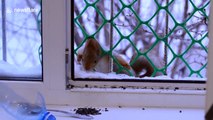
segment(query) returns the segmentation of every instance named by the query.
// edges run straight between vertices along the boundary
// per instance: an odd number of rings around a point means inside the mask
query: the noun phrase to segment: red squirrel
[[[86,42],[85,48],[84,48],[81,59],[82,59],[82,64],[85,70],[90,70],[94,68],[101,58],[102,52],[100,44],[95,40],[94,40],[91,38],[89,38]]]
[[[109,72],[108,67],[110,62],[110,56],[108,55],[103,55],[102,49],[100,43],[99,45],[98,41],[93,38],[88,38],[85,45],[84,49],[78,51],[77,61],[82,63],[83,68],[87,71],[96,71],[100,72],[107,73]],[[129,75],[132,75],[137,77],[141,77],[150,76],[153,74],[154,70],[154,69],[147,59],[141,56],[130,66],[130,64],[125,60],[117,53],[113,53],[113,55],[117,61],[122,67],[126,69],[119,72],[122,73]],[[119,68],[117,64],[113,60],[113,71],[116,72],[120,69]],[[147,70],[146,71],[146,73],[142,75],[140,75],[143,69]],[[136,56],[134,54],[130,62],[131,63],[132,61]],[[128,70],[129,72],[125,71]]]

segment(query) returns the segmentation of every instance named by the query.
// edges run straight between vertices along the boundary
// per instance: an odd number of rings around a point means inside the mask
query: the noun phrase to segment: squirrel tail
[[[141,78],[147,76],[147,77],[151,77],[154,71],[154,69],[150,62],[143,56],[139,56],[141,57],[138,57],[138,59],[134,61],[135,62],[131,64],[132,69],[135,71],[136,77],[140,77]],[[131,59],[130,63],[135,59],[136,55],[133,55],[132,59]],[[141,74],[145,69],[145,73],[141,75]]]

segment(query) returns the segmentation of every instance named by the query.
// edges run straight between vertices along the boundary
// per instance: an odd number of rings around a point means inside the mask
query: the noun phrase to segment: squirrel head
[[[90,70],[94,69],[101,57],[101,47],[99,43],[94,39],[93,38],[89,38],[86,42],[86,44],[83,52],[82,59],[82,64],[85,70]]]

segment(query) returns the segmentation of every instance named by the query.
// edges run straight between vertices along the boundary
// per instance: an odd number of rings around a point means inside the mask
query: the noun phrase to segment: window
[[[5,80],[24,80],[28,81],[31,80],[42,81],[42,50],[41,45],[42,41],[41,36],[41,2],[38,0],[23,0],[19,1],[9,0],[1,0],[1,7],[0,11],[1,11],[0,15],[1,19],[0,28],[1,28],[0,32],[0,72],[0,79]]]
[[[164,0],[158,1],[153,0],[149,1],[136,0],[138,1],[130,0],[107,1],[101,0],[85,0],[83,1],[73,0],[73,27],[71,43],[73,56],[72,64],[73,68],[72,79],[77,80],[84,80],[89,78],[101,80],[111,79],[113,81],[115,79],[119,79],[131,81],[138,80],[144,81],[144,79],[152,81],[157,79],[164,81],[169,81],[196,82],[205,83],[207,74],[206,71],[208,50],[207,49],[209,41],[208,36],[208,19],[210,4],[210,0],[198,1],[193,0],[189,1],[174,0],[168,1]],[[92,44],[89,39],[94,39],[93,44],[98,43],[99,51],[90,45],[87,44]],[[120,74],[127,74],[125,75],[118,75]]]
[[[208,36],[208,18],[210,5],[210,1],[197,1],[191,0],[189,1],[173,0],[167,2],[166,0],[158,1],[154,0],[148,1],[136,0],[138,1],[130,0],[107,1],[101,0],[85,0],[83,1],[71,0],[71,24],[71,77],[68,69],[68,75],[69,81],[66,87],[72,91],[83,92],[94,95],[94,96],[84,99],[94,100],[92,97],[99,99],[96,94],[100,95],[100,99],[106,98],[102,104],[111,102],[109,103],[117,106],[119,101],[123,105],[138,106],[142,105],[153,106],[180,106],[203,107],[205,103],[205,92],[207,57],[207,49],[209,41]],[[85,72],[85,68],[82,62],[83,61],[79,53],[83,53],[86,47],[87,41],[92,38],[101,45],[101,57],[108,56],[111,60],[101,68],[106,68],[107,72],[100,72],[100,69],[95,67]],[[128,68],[119,63],[113,52],[117,52],[131,66],[140,56],[144,56],[154,69],[150,77],[141,78],[131,73]],[[157,66],[153,60],[160,61],[161,58],[164,67]],[[157,51],[158,58],[151,59],[153,51]],[[112,61],[119,67],[117,71],[113,71],[113,69]],[[169,103],[155,101],[162,98]],[[135,53],[136,56],[135,60],[130,60]],[[139,74],[139,76],[144,74],[146,70]],[[156,74],[162,74],[165,76],[156,76]],[[192,103],[193,95],[196,100]],[[131,99],[131,102],[125,101],[127,99]],[[128,94],[129,98],[123,97]],[[112,70],[114,73],[107,73]],[[124,73],[128,75],[118,75]],[[113,102],[116,97],[117,101]],[[78,61],[80,56],[80,62]],[[99,93],[93,93],[94,91]],[[114,96],[120,96],[119,98]]]

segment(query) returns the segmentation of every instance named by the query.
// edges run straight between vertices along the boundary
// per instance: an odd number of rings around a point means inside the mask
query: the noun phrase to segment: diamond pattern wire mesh
[[[37,24],[40,35],[41,35],[41,26],[42,28],[41,23],[42,23],[41,19],[41,16],[42,12],[41,14],[42,4],[42,0],[39,1],[41,8],[38,14],[37,15]],[[42,43],[39,47],[38,51],[40,63],[42,64]]]
[[[207,26],[208,18],[207,8],[210,4],[210,0],[206,1],[203,6],[198,6],[194,3],[198,1],[188,0],[186,4],[190,4],[190,9],[191,11],[187,14],[186,18],[180,21],[176,19],[178,18],[173,14],[171,9],[172,5],[176,0],[169,0],[163,5],[158,2],[160,1],[154,0],[154,2],[157,9],[149,18],[144,20],[141,16],[138,15],[138,11],[134,9],[134,5],[141,0],[131,0],[131,2],[127,3],[123,0],[118,0],[121,7],[118,11],[114,12],[113,16],[111,19],[103,13],[100,9],[101,9],[98,5],[101,0],[84,0],[84,6],[80,11],[76,12],[74,20],[74,24],[78,27],[84,39],[76,46],[74,50],[75,54],[77,54],[77,52],[82,46],[86,41],[89,36],[95,38],[98,33],[103,29],[105,25],[112,25],[114,31],[121,37],[114,43],[114,46],[110,49],[105,51],[106,54],[108,54],[115,60],[112,53],[116,48],[123,40],[128,41],[137,55],[134,59],[130,64],[133,64],[137,60],[139,56],[144,56],[147,58],[154,68],[154,73],[151,75],[154,76],[158,72],[165,74],[167,74],[169,66],[174,64],[178,64],[177,60],[182,61],[185,67],[183,68],[189,70],[187,77],[190,77],[194,75],[201,78],[206,77],[205,74],[200,73],[207,67],[207,61],[198,69],[194,69],[190,62],[186,60],[187,56],[186,54],[193,48],[199,46],[199,48],[203,50],[206,55],[208,52],[207,45],[204,45],[204,41],[208,40],[208,31],[203,33],[200,37],[194,37],[196,33],[191,33],[192,29],[190,28],[189,21],[191,22],[193,17],[195,17],[198,13],[202,16],[201,18],[204,26]],[[145,52],[140,50],[134,42],[132,36],[143,26],[149,29],[149,33],[153,34],[155,39],[156,39],[151,46],[149,46]],[[91,9],[94,14],[98,15],[101,19],[100,23],[95,31],[92,33],[87,32],[84,25],[82,25],[81,18],[86,13],[87,9]],[[187,42],[189,43],[185,50],[181,49],[181,52],[176,52],[170,44],[169,38],[173,36],[172,35],[178,33],[176,32],[181,29],[183,31],[185,36],[188,36]],[[137,22],[132,31],[126,32],[119,28],[118,22],[116,22],[119,15],[123,14],[123,11],[131,13],[130,17],[134,17]],[[162,43],[166,49],[164,52],[165,64],[162,68],[158,68],[153,62],[148,54],[160,43]],[[162,19],[166,19],[167,16],[167,22],[169,22],[170,26],[167,31],[163,31],[163,34],[160,33],[153,28],[151,23],[155,20],[153,19],[163,12],[167,15],[161,18]],[[120,65],[118,64],[120,70],[125,69]],[[170,55],[165,54],[166,51],[170,51]],[[146,12],[145,10],[141,12]],[[146,30],[143,31],[147,32]],[[182,1],[185,2],[187,1]]]

